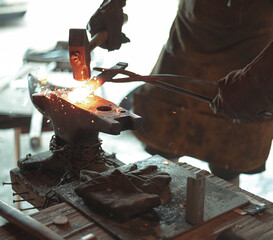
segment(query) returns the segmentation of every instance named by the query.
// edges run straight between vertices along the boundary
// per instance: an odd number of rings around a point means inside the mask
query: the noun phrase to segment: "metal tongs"
[[[106,81],[109,82],[123,83],[128,82],[142,81],[159,87],[170,91],[188,96],[192,97],[201,101],[211,104],[213,99],[212,99],[206,96],[203,96],[197,93],[178,87],[169,83],[166,82],[169,81],[182,81],[186,83],[188,83],[206,86],[210,86],[217,87],[217,83],[213,83],[200,80],[189,77],[179,75],[167,74],[160,74],[144,76],[122,69],[108,69],[96,67],[92,69],[94,70],[106,73],[106,72],[110,72],[118,74],[122,74],[128,76],[128,77],[112,79],[114,78],[107,78]]]

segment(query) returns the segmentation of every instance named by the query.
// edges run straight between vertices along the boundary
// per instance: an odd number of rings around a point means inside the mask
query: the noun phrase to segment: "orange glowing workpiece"
[[[97,89],[102,85],[104,84],[105,80],[98,78],[95,77],[90,80],[86,82],[85,83],[84,85],[93,92]]]

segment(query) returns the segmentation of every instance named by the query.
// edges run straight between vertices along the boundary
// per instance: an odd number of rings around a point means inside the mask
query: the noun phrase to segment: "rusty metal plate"
[[[157,165],[160,170],[163,171],[168,172],[172,178],[170,185],[171,197],[170,201],[165,204],[155,208],[148,213],[130,220],[121,224],[106,218],[91,211],[85,204],[82,199],[75,194],[74,190],[78,183],[76,182],[65,185],[56,189],[55,191],[58,196],[79,210],[85,215],[95,221],[114,235],[121,239],[167,239],[181,234],[195,227],[185,221],[185,212],[186,206],[184,207],[186,196],[186,185],[187,177],[194,177],[193,173],[179,165],[169,162],[169,166],[163,163],[167,160],[159,156],[154,156],[149,159],[137,162],[138,168],[141,168],[148,165]],[[205,203],[204,218],[205,222],[218,216],[248,203],[247,199],[213,183],[208,179],[206,179],[206,186]],[[128,168],[129,164],[121,167],[121,169]]]

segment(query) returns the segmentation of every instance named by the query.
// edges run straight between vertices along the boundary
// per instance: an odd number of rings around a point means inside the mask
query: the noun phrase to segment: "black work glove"
[[[133,185],[142,191],[147,193],[160,195],[165,188],[167,187],[171,180],[171,176],[166,172],[164,172],[160,171],[156,165],[149,165],[143,168],[139,169],[138,169],[137,165],[133,164],[127,171],[123,172]],[[82,182],[90,181],[102,176],[100,173],[94,171],[86,170],[81,170],[80,174],[80,178]],[[113,175],[115,174],[115,170],[112,174]]]
[[[122,172],[117,169],[107,175],[103,175],[94,171],[82,170],[81,173],[81,180],[85,182],[85,183],[79,185],[75,190],[76,194],[82,198],[88,206],[95,210],[99,210],[102,214],[122,222],[127,220],[133,217],[144,213],[161,204],[160,195],[172,180],[169,174],[158,170],[157,166],[153,165],[148,166],[139,170],[138,169],[137,165],[133,164],[128,171]]]
[[[142,214],[160,205],[160,197],[155,194],[151,194],[143,192],[134,185],[132,183],[123,173],[117,169],[109,175],[97,177],[84,183],[79,185],[75,190],[76,194],[81,197],[90,208],[106,216],[114,219],[120,222],[123,222],[137,215]]]
[[[127,15],[123,13],[123,8],[126,4],[126,0],[104,0],[100,7],[94,14],[90,19],[87,25],[87,30],[91,33],[91,37],[92,37],[99,32],[107,30],[108,34],[108,40],[100,46],[111,51],[120,48],[122,43],[130,42],[130,38],[127,38],[125,34],[120,31],[122,31],[122,27],[124,20]]]
[[[273,108],[273,41],[248,65],[242,69],[233,71],[218,82],[218,93],[211,104],[212,110],[216,113],[221,113],[230,118],[235,119],[240,123],[256,122],[268,116],[268,109]]]
[[[159,171],[156,165],[150,165],[138,170],[138,169],[130,171],[125,173],[126,175],[133,184],[138,188],[144,192],[154,194],[158,194],[159,196],[169,183],[170,183],[171,179],[170,175],[168,173]]]

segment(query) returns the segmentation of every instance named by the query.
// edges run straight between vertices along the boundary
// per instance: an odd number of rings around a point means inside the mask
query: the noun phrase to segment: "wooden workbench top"
[[[213,239],[223,230],[231,228],[233,232],[247,240],[266,239],[273,239],[273,203],[245,191],[233,185],[210,174],[208,178],[218,185],[226,188],[234,192],[239,192],[267,205],[266,206],[266,210],[262,213],[253,216],[249,215],[241,215],[234,211],[228,212],[205,223],[185,233],[180,236],[176,236],[175,239],[183,240],[190,239],[196,240],[199,239]],[[108,233],[94,222],[88,219],[77,210],[66,203],[63,203],[50,207],[32,215],[31,216],[62,236],[66,239],[78,239],[91,233],[92,233],[99,239],[115,239]],[[12,224],[9,223],[0,228],[0,240],[5,239],[33,239]],[[63,226],[57,226],[52,222],[55,217],[60,215],[65,216],[69,219],[69,223]],[[181,164],[181,166],[194,173],[201,170],[186,164]]]

